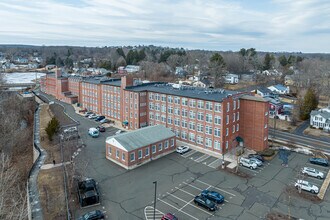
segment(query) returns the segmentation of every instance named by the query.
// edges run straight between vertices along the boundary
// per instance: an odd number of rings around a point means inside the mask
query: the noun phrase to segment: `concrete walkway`
[[[60,167],[65,164],[66,165],[71,164],[71,162],[66,162],[64,163],[60,163],[53,165],[55,164],[46,164],[42,165],[40,169],[43,170],[51,169],[56,167]]]

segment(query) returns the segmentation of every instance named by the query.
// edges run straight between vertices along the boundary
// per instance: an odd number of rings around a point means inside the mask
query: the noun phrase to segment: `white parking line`
[[[186,158],[195,153],[196,152],[198,151],[192,150],[191,151],[185,154],[181,155],[182,157]]]
[[[181,201],[186,203],[187,205],[187,203],[191,206],[196,208],[210,215],[213,215],[208,212],[196,206],[191,204],[191,203],[184,200],[172,194],[168,193],[167,194]]]
[[[201,191],[204,190],[200,188],[185,182],[182,182],[185,184],[191,187],[199,190]]]
[[[216,189],[220,191],[222,191],[230,195],[235,196],[236,196],[236,195],[229,192],[225,190],[219,188],[211,185],[200,180],[196,179],[196,181],[197,181],[204,184],[208,186]]]
[[[145,207],[144,212],[146,220],[154,220],[153,213],[154,215],[154,208],[150,206],[146,206],[148,207]],[[164,214],[164,213],[160,211],[157,208],[155,214],[155,219],[161,219]]]
[[[184,190],[177,187],[174,187],[177,189],[181,191],[194,197],[195,197],[195,195],[188,192]]]
[[[219,161],[220,163],[221,159],[219,158],[215,160],[209,164],[208,165],[209,167],[216,168],[212,166],[213,164]]]
[[[175,209],[180,212],[184,213],[185,214],[191,218],[198,220],[199,220],[199,219],[185,212],[170,204],[158,198],[158,200]]]
[[[206,156],[208,155],[204,154],[193,161],[198,162],[199,159],[200,161],[200,159],[205,157]]]
[[[328,172],[328,169],[325,167],[309,163],[307,163],[306,162],[305,167],[309,167],[314,168],[317,170],[324,172]]]

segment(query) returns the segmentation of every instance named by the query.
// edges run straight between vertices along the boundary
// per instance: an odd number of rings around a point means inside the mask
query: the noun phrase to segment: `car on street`
[[[91,111],[87,112],[83,115],[86,117],[88,117],[93,114],[93,112],[89,112]]]
[[[96,129],[100,132],[105,132],[106,130],[104,126],[97,126]]]
[[[215,191],[203,190],[201,193],[202,196],[205,197],[210,200],[219,204],[224,202],[224,196],[219,193]]]
[[[103,213],[104,212],[102,212],[99,210],[95,210],[90,212],[89,212],[80,217],[79,220],[96,220],[105,219],[105,217]]]
[[[210,211],[215,211],[217,208],[216,203],[210,200],[205,197],[201,196],[195,196],[194,201],[195,204],[199,206],[201,206],[209,210]]]
[[[65,130],[64,128],[63,133],[68,134],[69,133],[73,133],[78,131],[77,128],[78,127],[71,127],[66,129]]]
[[[253,158],[249,158],[249,160],[257,164],[257,166],[262,166],[263,164],[264,163],[260,160],[254,157]]]
[[[239,165],[242,166],[244,166],[251,169],[256,169],[258,165],[254,162],[252,161],[248,158],[241,157],[239,161]]]
[[[95,138],[99,136],[99,132],[96,128],[92,127],[94,128],[90,128],[89,127],[88,134],[94,138],[95,136]]]
[[[328,166],[328,160],[323,158],[310,158],[309,161],[310,163],[323,166]]]
[[[98,115],[97,115],[93,113],[94,114],[89,115],[88,118],[90,119],[94,119],[98,117]]]
[[[188,152],[190,148],[187,146],[179,146],[178,148],[177,146],[176,152],[182,154]]]
[[[264,157],[258,154],[250,154],[249,153],[248,158],[255,158],[263,162],[264,162]]]
[[[323,179],[324,177],[324,173],[321,172],[313,168],[307,167],[303,167],[302,171],[300,171],[304,174],[307,174],[309,176],[315,177],[319,179]]]
[[[302,180],[298,180],[295,182],[295,186],[297,189],[301,188],[303,190],[308,191],[312,193],[316,193],[315,194],[319,192],[319,188],[316,186],[312,184],[307,181]]]
[[[168,214],[163,215],[161,219],[162,220],[178,220],[178,219],[175,215],[171,213],[166,213]]]
[[[100,121],[101,124],[108,123],[110,122],[110,120],[105,118],[101,120]]]
[[[115,132],[116,135],[122,133],[124,131],[121,130],[119,130]]]
[[[106,116],[97,116],[99,117],[95,118],[95,121],[100,121],[106,118],[104,117]]]

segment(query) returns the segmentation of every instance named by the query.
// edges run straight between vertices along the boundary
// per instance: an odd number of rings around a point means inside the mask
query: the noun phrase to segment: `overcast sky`
[[[92,46],[149,45],[149,44],[192,49],[227,50],[236,51],[240,49],[253,47],[260,51],[330,52],[330,0],[192,0],[0,0],[0,44],[66,45]]]

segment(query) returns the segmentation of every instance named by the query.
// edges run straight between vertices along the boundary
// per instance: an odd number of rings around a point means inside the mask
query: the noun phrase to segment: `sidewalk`
[[[51,169],[52,168],[59,167],[65,164],[66,165],[71,164],[71,162],[66,162],[64,163],[60,163],[53,165],[55,164],[46,164],[42,165],[40,169],[43,170]]]

